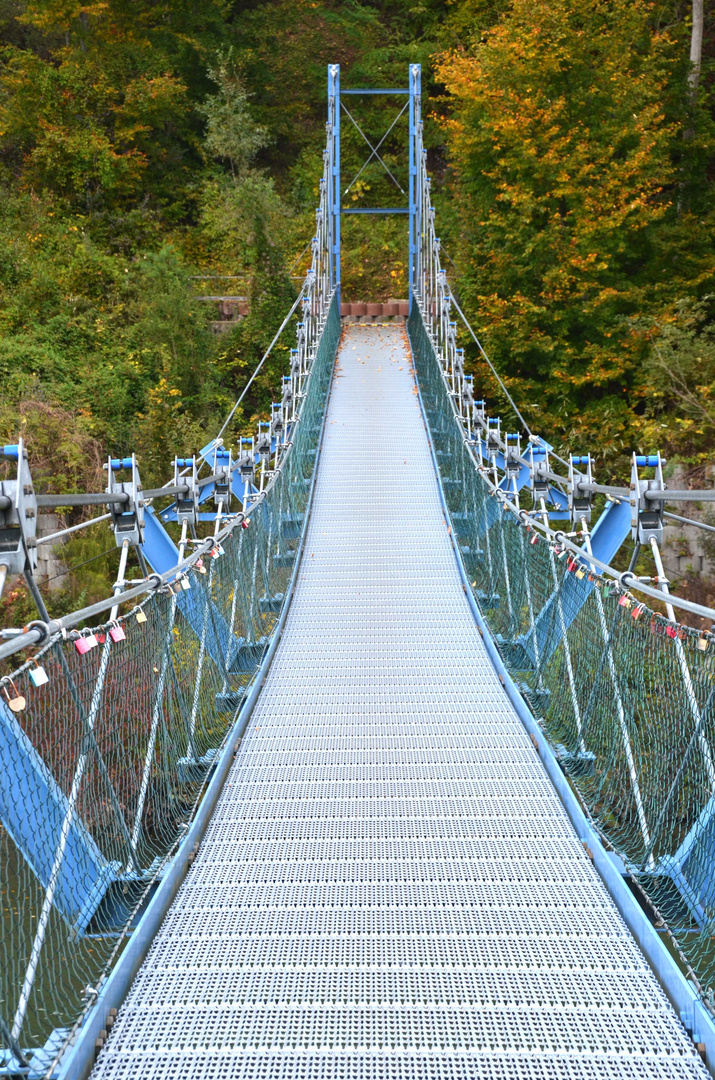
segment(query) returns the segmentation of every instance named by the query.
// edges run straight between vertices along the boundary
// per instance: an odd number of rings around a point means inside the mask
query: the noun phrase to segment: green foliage
[[[700,303],[680,302],[668,320],[652,326],[651,361],[653,376],[649,405],[655,433],[660,426],[666,427],[670,444],[678,458],[688,464],[710,464],[715,443],[715,297],[708,295]],[[677,406],[675,416],[667,416],[674,402]]]
[[[201,5],[162,0],[0,0],[0,439],[14,442],[20,426],[31,446],[34,469],[50,489],[99,485],[102,479],[81,469],[108,454],[138,452],[146,485],[166,480],[172,453],[196,451],[220,424],[280,325],[307,265],[324,141],[326,64],[340,62],[343,86],[402,86],[409,62],[423,63],[425,135],[444,245],[453,282],[523,410],[539,429],[567,448],[600,450],[613,458],[634,445],[701,462],[711,445],[712,343],[713,219],[712,33],[707,33],[700,93],[695,103],[687,97],[688,4],[666,0],[657,7],[643,0],[322,0],[205,0]],[[406,220],[357,216],[343,218],[343,281],[346,300],[406,296]],[[342,117],[343,200],[346,206],[405,205],[407,119],[403,114],[379,150],[392,178],[371,153],[346,113]],[[245,400],[227,436],[234,439],[268,411],[294,342],[289,327]],[[399,114],[404,98],[346,98],[350,112],[374,146]],[[199,296],[227,292],[248,297],[248,315],[224,334],[212,333],[218,310]],[[73,541],[78,561],[102,554],[102,544],[87,537]],[[100,592],[109,572],[110,557],[83,570]],[[488,373],[473,361],[484,394],[499,398]],[[207,284],[195,275],[230,275]]]
[[[243,173],[259,151],[268,142],[266,129],[253,123],[248,107],[248,96],[237,75],[229,53],[219,58],[217,65],[209,69],[210,76],[219,87],[218,93],[206,99],[198,109],[206,121],[205,149],[213,157],[227,160],[230,165],[232,176]]]
[[[452,195],[460,204],[458,248],[459,282],[466,304],[475,312],[488,349],[536,427],[573,450],[587,445],[608,458],[641,445],[653,432],[644,419],[654,357],[649,337],[641,331],[643,317],[665,312],[680,297],[696,294],[713,276],[712,216],[700,222],[692,212],[708,183],[701,170],[710,138],[710,122],[703,108],[698,114],[699,152],[683,143],[685,79],[683,33],[656,25],[654,6],[644,0],[616,0],[606,6],[598,0],[515,0],[495,22],[493,6],[477,5],[493,22],[469,48],[443,54],[437,67],[450,95],[445,129],[456,173]]]

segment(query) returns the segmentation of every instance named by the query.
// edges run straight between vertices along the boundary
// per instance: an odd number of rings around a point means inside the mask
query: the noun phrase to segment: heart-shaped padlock
[[[11,710],[16,713],[23,711],[26,707],[26,699],[17,689],[13,681],[9,679],[9,686],[12,690],[8,689],[8,685],[3,685],[2,689],[8,705]]]

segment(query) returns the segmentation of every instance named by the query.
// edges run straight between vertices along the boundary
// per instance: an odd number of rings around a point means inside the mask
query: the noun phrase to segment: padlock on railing
[[[30,679],[35,687],[40,687],[47,684],[49,681],[49,677],[44,667],[35,660],[28,673]]]
[[[23,711],[26,707],[26,698],[18,690],[13,680],[9,679],[2,684],[2,692],[8,706],[12,712],[17,713]]]
[[[91,634],[78,636],[74,642],[76,650],[80,655],[84,655],[98,644],[97,638],[94,633],[89,633]]]

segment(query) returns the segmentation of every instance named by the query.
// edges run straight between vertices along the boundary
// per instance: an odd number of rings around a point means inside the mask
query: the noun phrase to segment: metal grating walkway
[[[487,658],[463,593],[442,511],[402,328],[351,326],[341,346],[300,578],[283,637],[243,744],[198,855],[123,1008],[93,1074],[99,1080],[225,1080],[467,1080],[527,1080],[696,1078],[708,1075],[595,872]]]

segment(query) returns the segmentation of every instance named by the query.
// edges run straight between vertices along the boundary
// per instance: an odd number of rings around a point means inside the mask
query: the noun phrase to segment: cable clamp
[[[41,620],[32,620],[25,628],[26,631],[33,630],[40,630],[41,636],[36,644],[41,645],[46,643],[51,635],[49,624]]]

